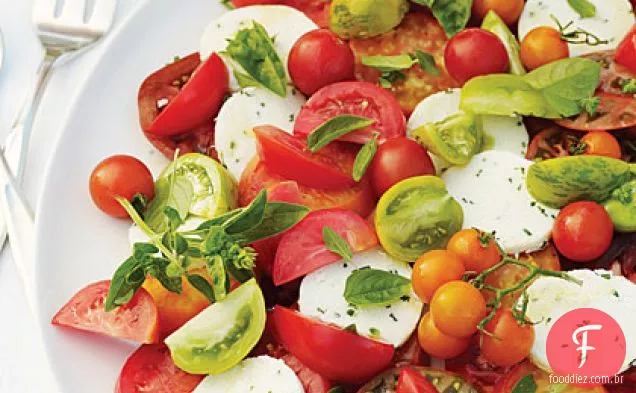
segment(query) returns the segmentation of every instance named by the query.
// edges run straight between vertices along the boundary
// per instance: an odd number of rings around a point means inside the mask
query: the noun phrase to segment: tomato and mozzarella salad
[[[619,393],[636,392],[636,31],[633,4],[626,0],[227,0],[228,11],[211,21],[203,31],[198,53],[186,54],[148,76],[138,88],[140,129],[154,147],[166,156],[166,167],[157,178],[134,156],[115,155],[98,164],[90,177],[90,196],[100,210],[116,219],[130,219],[130,257],[115,264],[112,278],[82,288],[53,318],[53,324],[137,342],[141,345],[127,360],[115,385],[115,393],[251,393]],[[551,383],[554,372],[547,351],[548,334],[561,315],[578,308],[596,308],[616,319],[624,333],[626,357],[618,371],[620,383],[584,387]]]

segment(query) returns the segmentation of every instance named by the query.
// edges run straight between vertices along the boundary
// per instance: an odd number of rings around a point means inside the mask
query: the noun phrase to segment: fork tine
[[[94,10],[92,15],[88,21],[88,25],[95,29],[96,28],[105,31],[109,29],[114,19],[115,14],[117,7],[118,0],[95,0]]]
[[[72,23],[83,24],[84,22],[84,16],[86,5],[86,0],[65,0],[60,18],[66,22]]]
[[[42,22],[49,21],[55,18],[55,14],[56,6],[58,0],[35,0],[33,6],[33,11],[32,13],[33,17],[33,21],[37,24]]]

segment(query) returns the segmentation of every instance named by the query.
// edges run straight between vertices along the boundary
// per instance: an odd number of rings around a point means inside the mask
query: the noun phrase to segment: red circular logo
[[[580,386],[591,386],[600,385],[598,377],[611,377],[618,374],[626,358],[626,342],[624,334],[618,322],[605,312],[591,308],[579,308],[566,313],[555,322],[548,335],[546,346],[548,362],[556,375],[561,376],[574,376],[573,384]]]

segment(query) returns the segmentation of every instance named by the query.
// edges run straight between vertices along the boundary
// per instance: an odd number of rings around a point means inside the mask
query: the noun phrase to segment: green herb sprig
[[[574,23],[572,20],[563,26],[558,19],[552,14],[551,17],[558,27],[562,40],[571,44],[585,44],[591,46],[595,46],[609,44],[608,40],[599,38],[598,36],[590,32],[579,27],[574,27]]]
[[[367,56],[362,58],[362,64],[375,69],[382,71],[379,81],[380,86],[384,88],[390,88],[396,82],[406,78],[402,71],[410,69],[413,65],[418,64],[426,72],[434,76],[439,76],[441,73],[435,62],[435,58],[429,53],[420,50],[416,50],[412,53],[392,56]]]

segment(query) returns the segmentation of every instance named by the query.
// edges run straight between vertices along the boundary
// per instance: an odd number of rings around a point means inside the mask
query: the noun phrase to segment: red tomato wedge
[[[409,368],[405,368],[400,371],[398,380],[396,393],[438,393],[438,389],[420,373]]]
[[[203,379],[204,375],[194,375],[188,374],[179,369],[172,361],[169,350],[163,343],[153,345],[144,345],[137,349],[127,360],[122,369],[115,388],[115,393],[191,393]]]
[[[212,54],[204,63],[200,62],[199,54],[195,53],[173,63],[152,74],[142,83],[139,93],[139,112],[142,129],[148,133],[164,136],[176,135],[188,132],[207,122],[211,123],[218,112],[229,87],[229,76],[227,68],[220,57],[216,54]]]
[[[110,281],[101,281],[89,285],[78,292],[57,313],[52,320],[52,324],[100,334],[117,338],[125,339],[141,343],[155,343],[159,341],[158,311],[153,299],[146,290],[140,289],[127,304],[109,312],[104,311],[104,305],[108,292]]]
[[[329,85],[316,92],[301,109],[294,126],[294,135],[305,137],[323,123],[336,116],[347,114],[365,117],[375,120],[374,124],[364,129],[352,132],[343,136],[339,140],[363,144],[371,140],[373,131],[379,132],[379,141],[383,142],[385,140],[405,135],[406,129],[405,118],[396,99],[387,91],[371,83],[365,82],[342,82]]]
[[[616,62],[628,68],[631,72],[636,73],[636,26],[631,29],[631,30],[628,34],[619,45],[616,50],[616,54],[615,56]]]
[[[334,189],[353,186],[356,184],[351,175],[355,157],[351,156],[348,149],[342,148],[336,144],[332,144],[314,153],[307,149],[305,140],[292,136],[274,126],[262,126],[253,128],[256,136],[259,157],[273,171],[288,179],[292,180],[309,187],[328,189]]]
[[[583,131],[592,131],[603,130],[607,131],[621,129],[636,126],[636,99],[628,95],[619,95],[604,93],[596,93],[600,100],[596,114],[591,117],[586,111],[573,118],[558,120],[557,124],[566,128]]]
[[[275,285],[282,285],[327,265],[340,261],[342,258],[328,249],[323,240],[323,229],[328,226],[346,240],[353,252],[362,251],[374,247],[378,242],[372,226],[365,219],[350,211],[339,209],[312,211],[301,222],[284,234],[279,244],[274,263],[272,278]]]
[[[315,320],[307,318],[295,311],[279,306],[275,306],[272,315],[277,335],[282,345],[293,355],[306,366],[331,380],[346,383],[362,383],[389,366],[394,353],[394,346],[366,338],[349,331],[325,324]]]

